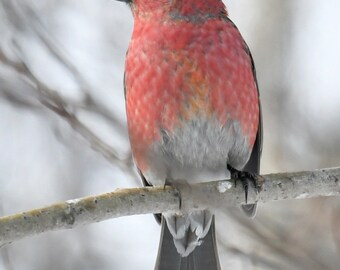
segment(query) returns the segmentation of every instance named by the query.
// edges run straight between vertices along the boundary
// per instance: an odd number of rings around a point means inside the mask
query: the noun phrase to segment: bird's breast
[[[160,171],[169,177],[178,172],[178,177],[186,174],[186,170],[191,171],[201,169],[207,171],[225,167],[226,161],[235,159],[237,155],[232,153],[240,152],[238,165],[245,163],[255,139],[258,126],[259,109],[256,85],[251,66],[251,60],[244,47],[243,41],[236,28],[221,20],[211,20],[207,23],[197,26],[189,23],[153,25],[136,26],[126,59],[125,85],[126,89],[126,105],[130,140],[137,166],[143,171]]]

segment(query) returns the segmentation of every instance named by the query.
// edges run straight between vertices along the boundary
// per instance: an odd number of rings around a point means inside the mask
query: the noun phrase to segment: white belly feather
[[[249,158],[250,154],[247,137],[243,135],[240,124],[235,121],[229,121],[226,125],[222,126],[217,119],[197,118],[187,122],[183,123],[171,133],[165,130],[161,130],[162,136],[162,140],[154,144],[152,149],[149,153],[151,167],[144,175],[148,181],[154,185],[160,185],[164,184],[165,179],[181,179],[185,180],[189,183],[216,180],[229,178],[229,172],[227,169],[227,163],[237,169],[242,169]]]

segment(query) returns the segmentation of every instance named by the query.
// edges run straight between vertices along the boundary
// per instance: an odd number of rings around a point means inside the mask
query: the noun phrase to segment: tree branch
[[[223,180],[219,181],[202,183],[192,185],[176,183],[174,187],[169,186],[163,187],[121,189],[109,193],[72,200],[55,204],[47,207],[0,218],[0,247],[18,239],[48,231],[74,228],[74,227],[117,217],[140,214],[169,212],[178,213],[185,212],[192,209],[219,208],[244,204],[244,191],[241,184],[233,185],[239,180]],[[251,192],[248,197],[248,203],[260,202],[265,203],[278,200],[311,198],[321,196],[331,196],[340,194],[340,167],[333,168],[291,173],[268,174],[260,177],[262,182],[262,191],[258,194]]]
[[[102,154],[104,158],[120,167],[131,174],[132,163],[133,165],[131,152],[125,157],[121,157],[114,148],[102,140],[88,127],[81,121],[77,117],[69,108],[69,104],[58,92],[42,82],[36,77],[24,60],[20,58],[20,54],[16,52],[16,56],[20,60],[16,61],[12,60],[0,49],[0,62],[10,67],[19,74],[31,81],[37,91],[37,97],[40,103],[63,119],[79,134],[89,143],[92,149]],[[87,96],[88,110],[92,107],[92,111],[95,106],[94,100],[88,95]],[[0,89],[0,93],[6,95],[5,89]],[[14,43],[15,47],[20,51],[18,45]],[[100,110],[96,111],[100,113]]]

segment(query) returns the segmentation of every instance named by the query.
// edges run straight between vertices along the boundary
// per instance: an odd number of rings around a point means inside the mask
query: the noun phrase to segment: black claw
[[[241,179],[245,193],[245,204],[247,204],[248,200],[248,190],[249,186],[248,185],[248,180],[246,179],[242,179],[241,177]]]
[[[231,178],[234,179],[235,183],[235,188],[236,186],[237,179],[241,180],[245,193],[245,202],[247,205],[248,201],[248,197],[249,185],[251,183],[254,187],[257,194],[261,191],[261,181],[259,181],[259,175],[256,174],[243,171],[240,171],[234,168],[228,164],[227,167],[231,174]]]

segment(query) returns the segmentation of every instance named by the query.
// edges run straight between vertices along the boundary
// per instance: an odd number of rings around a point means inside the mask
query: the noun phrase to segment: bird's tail
[[[186,257],[182,257],[177,251],[171,234],[164,218],[162,218],[161,227],[161,237],[157,259],[156,263],[155,270],[220,270],[220,266],[218,256],[215,234],[215,230],[214,217],[209,230],[206,236],[202,239],[202,243],[198,246]]]

